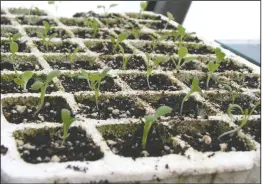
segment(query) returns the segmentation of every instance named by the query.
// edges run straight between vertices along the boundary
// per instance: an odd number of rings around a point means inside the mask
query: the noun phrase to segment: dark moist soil
[[[96,103],[94,99],[83,99],[85,100],[79,102],[80,109],[80,113],[89,118],[97,119],[101,119],[105,120],[106,119],[110,119],[115,118],[113,119],[126,118],[136,118],[143,117],[145,114],[145,109],[142,107],[137,106],[135,101],[130,98],[121,98],[115,97],[117,98],[99,100],[98,105],[99,110],[97,110]]]
[[[253,71],[249,68],[245,66],[240,66],[235,63],[231,60],[227,61],[225,61],[221,62],[221,63],[218,69],[218,72],[230,71],[233,70],[231,71],[236,71],[240,72],[247,71],[250,73]]]
[[[202,45],[198,48],[192,47],[194,46],[188,45],[190,46],[186,46],[188,50],[188,53],[191,54],[214,54],[214,51],[210,50],[206,45]]]
[[[95,45],[87,48],[90,50],[94,52],[96,52],[106,54],[115,54],[120,52],[119,48],[117,47],[115,52],[113,52],[113,48],[112,43],[108,42],[99,42]],[[119,44],[124,48],[125,53],[131,54],[133,53],[132,50],[123,43]]]
[[[56,37],[59,38],[65,39],[70,38],[70,37],[66,31],[62,29],[63,30],[51,29],[48,33],[49,36],[55,33],[59,36]],[[36,30],[27,30],[26,28],[26,32],[29,37],[38,37],[37,34],[38,31]]]
[[[85,79],[80,79],[77,77],[69,77],[62,75],[61,74],[60,79],[64,88],[66,92],[71,92],[88,91],[93,91],[89,88],[88,81]],[[121,89],[116,83],[115,85],[113,78],[109,77],[105,77],[101,82],[100,91],[104,91],[115,92],[122,90]]]
[[[100,159],[105,155],[101,151],[99,147],[95,144],[91,138],[86,136],[86,132],[79,127],[71,127],[69,130],[69,136],[61,147],[62,142],[63,130],[62,128],[46,128],[38,130],[32,129],[32,131],[37,131],[35,135],[30,135],[24,134],[23,137],[15,135],[16,140],[24,141],[22,146],[17,146],[20,154],[24,161],[35,164],[40,163],[52,162],[52,157],[55,156],[59,157],[59,162],[76,161],[94,161]],[[28,145],[30,145],[31,149],[28,149]]]
[[[29,106],[26,104],[17,103],[6,106],[3,107],[3,114],[9,123],[15,124],[26,123],[43,123],[44,121],[51,122],[56,122],[60,123],[62,122],[61,117],[61,111],[63,108],[68,109],[70,109],[69,105],[67,104],[66,100],[60,97],[50,98],[52,97],[45,97],[45,103],[43,107],[37,115],[35,117],[34,114],[37,110],[37,106]],[[20,105],[24,106],[24,105],[28,108],[22,113],[21,113],[16,110],[17,109],[16,105]]]
[[[119,18],[123,21],[117,20],[115,19],[117,18],[112,18],[117,21],[111,22],[109,21],[107,25],[106,19],[107,20],[108,20],[110,19],[101,18],[99,19],[106,27],[111,28],[117,28],[132,29],[132,27],[130,27],[129,23],[133,24],[134,28],[138,28],[139,27],[134,21],[128,20],[124,18]]]
[[[78,30],[74,32],[75,36],[80,38],[87,39],[95,39],[93,38],[100,39],[107,39],[110,34],[106,31],[99,30],[95,36],[94,37],[93,31],[89,30]]]
[[[1,25],[11,25],[11,21],[7,18],[5,17],[1,17]]]
[[[182,59],[180,67],[180,70],[197,70],[201,71],[202,70],[202,66],[198,63],[192,61],[187,63],[183,65],[182,65],[184,62],[184,60]],[[174,59],[174,61],[170,60],[169,60],[166,62],[160,64],[161,68],[165,71],[174,70],[176,69],[176,65],[174,64],[177,63],[178,63],[178,59]],[[175,63],[174,62],[175,60]]]
[[[20,52],[29,53],[30,51],[30,50],[26,45],[26,41],[24,42],[16,41],[16,42],[18,45],[18,52]],[[1,40],[1,52],[7,53],[5,52],[10,52],[10,42],[5,40]]]
[[[247,122],[247,125],[242,128],[244,132],[244,133],[248,133],[249,134],[259,143],[261,143],[261,119],[259,118],[258,120],[254,120],[250,121]],[[240,122],[239,123],[240,125]]]
[[[1,154],[4,155],[7,153],[8,149],[8,148],[3,145],[1,145]]]
[[[11,81],[6,80],[2,78],[1,79],[1,94],[12,93],[24,93],[22,88],[16,84],[13,80]],[[39,91],[31,90],[31,85],[36,81],[35,77],[32,77],[28,82],[26,87],[29,93],[39,93]],[[50,94],[52,92],[58,91],[53,82],[51,82],[47,88],[46,90],[46,94]]]
[[[53,69],[64,70],[77,70],[81,69],[90,70],[96,70],[100,68],[98,64],[94,63],[93,64],[90,62],[86,60],[79,60],[75,61],[71,64],[69,60],[65,61],[49,62],[48,63]]]
[[[15,67],[17,71],[30,71],[34,70],[38,71],[43,69],[40,64],[38,64],[27,62],[18,61],[17,63],[16,61]],[[6,70],[11,71],[15,70],[13,68],[13,64],[11,64],[9,60],[9,62],[3,62],[3,61],[0,63],[1,71]]]
[[[159,74],[161,75],[153,75],[149,77],[149,81],[151,89],[148,88],[148,85],[146,80],[146,76],[140,75],[124,75],[120,77],[133,89],[136,90],[161,90],[176,91],[182,89],[174,83],[173,85],[171,81],[167,76]]]
[[[135,125],[121,125],[115,126],[113,130],[107,125],[100,128],[104,128],[103,137],[106,141],[107,139],[107,144],[110,148],[113,153],[126,157],[131,157],[135,159],[139,157],[144,157],[142,145],[142,139],[144,126],[141,122],[141,124]],[[170,154],[177,154],[184,155],[187,148],[181,148],[179,145],[175,147],[173,146],[171,138],[167,128],[160,124],[154,123],[151,128],[149,132],[146,147],[146,151],[149,157],[155,157],[162,156]],[[126,133],[122,135],[117,135],[117,131],[124,129]],[[129,130],[135,129],[136,130],[131,131]],[[113,140],[113,145],[112,143]]]
[[[69,49],[71,52],[72,53],[78,46],[77,44],[71,43],[67,41],[62,42],[62,44],[56,45],[52,45],[52,43],[51,41],[51,45],[48,46],[48,51],[46,48],[42,43],[43,42],[37,41],[36,40],[35,44],[40,51],[46,53],[50,52],[59,53],[67,53],[69,52],[65,49]],[[80,54],[80,52],[84,52],[83,48],[82,50],[81,48],[79,51]]]
[[[187,37],[183,40],[186,42],[193,42],[198,43],[202,41],[203,40],[201,40],[197,37]],[[174,37],[172,36],[167,36],[169,37],[165,40],[170,41],[174,41]],[[178,41],[179,41],[179,39],[179,38],[175,40]]]
[[[102,15],[100,15],[92,11],[88,11],[90,12],[79,12],[74,14],[73,17],[89,17],[104,18],[111,18],[118,17],[121,15],[114,13],[110,13],[106,16]]]
[[[260,89],[260,78],[255,76],[251,77],[253,76],[249,77],[251,76],[245,76],[244,84],[243,82],[241,82],[234,80],[236,82],[241,86],[243,85],[243,87],[247,88],[256,89]]]
[[[126,68],[128,70],[132,69],[145,70],[145,64],[144,59],[140,56],[131,56],[127,63]],[[104,61],[108,66],[113,68],[114,69],[124,69],[122,68],[123,64],[123,58],[122,56],[118,56],[113,58],[112,57],[108,58]]]
[[[146,44],[142,47],[139,47],[139,48],[141,51],[149,53],[154,52],[158,54],[172,54],[177,52],[176,48],[173,46],[169,46],[161,44],[157,44],[155,48],[154,47],[154,51],[153,48],[152,44]]]
[[[160,29],[164,29],[166,25],[167,22],[162,20],[161,22],[153,22],[141,23],[144,24],[151,29],[159,30]],[[168,24],[167,29],[177,30],[176,29],[176,27],[170,24]]]
[[[139,35],[137,39],[142,40],[149,40],[149,41],[153,39],[149,36],[151,36],[156,37],[154,35],[150,34],[143,33],[139,33]],[[127,39],[131,39],[132,40],[136,39],[132,33],[131,31],[131,33],[128,37]],[[121,32],[117,30],[114,31],[119,35],[120,33],[121,35]]]
[[[37,21],[34,20],[34,18],[32,18],[31,22],[30,19],[25,19],[25,17],[17,17],[16,19],[18,22],[19,23],[23,25],[30,25],[43,26],[43,22],[45,21],[49,23],[49,24],[53,26],[57,26],[57,24],[53,21],[55,20],[49,19],[41,19]]]
[[[204,111],[205,107],[202,103],[195,100],[191,97],[186,101],[184,103],[182,113],[182,117],[180,114],[180,110],[182,101],[185,96],[185,94],[182,94],[180,95],[163,96],[158,99],[159,100],[153,99],[153,101],[149,100],[148,101],[148,96],[144,97],[142,96],[141,98],[145,99],[150,105],[156,109],[161,106],[165,105],[170,107],[173,109],[171,113],[170,112],[170,116],[177,116],[182,119],[183,119],[183,115],[184,116],[192,118],[197,118],[197,116],[203,116],[206,120],[207,116],[214,115],[214,113]],[[153,95],[152,98],[154,98]]]

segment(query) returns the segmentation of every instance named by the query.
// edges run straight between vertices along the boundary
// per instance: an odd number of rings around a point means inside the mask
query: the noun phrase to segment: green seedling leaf
[[[17,33],[13,35],[12,40],[15,41],[17,41],[20,37],[21,39],[21,34],[19,33]]]
[[[55,4],[55,1],[48,1],[49,6],[50,5]]]
[[[222,52],[220,48],[216,48],[215,50],[216,58],[216,63],[219,63],[224,60],[225,56],[225,53]]]
[[[169,20],[174,20],[174,18],[173,14],[172,14],[169,12],[167,12],[167,16]]]
[[[179,58],[181,58],[181,59],[185,57],[188,53],[188,49],[185,47],[180,47],[178,51]]]
[[[124,40],[128,38],[129,34],[127,33],[121,33],[123,34],[119,34],[118,37],[117,42],[118,44],[122,42]]]
[[[54,77],[57,77],[62,73],[58,70],[54,70],[50,72],[47,76],[46,83],[50,83]]]
[[[31,86],[32,91],[33,90],[37,90],[41,89],[44,85],[44,83],[40,81],[38,81],[34,82]]]
[[[146,2],[141,2],[140,5],[141,8],[144,12],[146,10],[147,6],[148,3]]]
[[[162,106],[160,107],[156,110],[155,116],[156,115],[158,117],[163,116],[171,112],[172,110],[173,109],[167,106]]]
[[[178,25],[177,28],[179,34],[182,39],[185,35],[185,30],[186,30],[182,25]]]
[[[118,4],[112,4],[108,7],[110,8],[118,6]]]
[[[28,82],[31,77],[32,79],[33,74],[34,73],[30,71],[26,71],[22,73],[21,76],[14,79],[15,83],[22,87],[24,92],[28,91],[26,89],[26,87]]]
[[[211,78],[214,72],[219,68],[220,64],[221,63],[215,63],[212,61],[211,60],[208,64],[208,71],[209,69],[207,80],[206,86],[208,89],[208,85]]]
[[[18,52],[18,44],[15,42],[11,42],[10,45],[10,49],[12,53]]]
[[[71,118],[71,114],[69,110],[65,109],[62,109],[61,111],[61,115],[63,126],[63,139],[62,146],[64,142],[68,136],[69,136],[68,131],[70,127],[74,121],[79,120],[75,118]]]
[[[104,8],[106,7],[102,5],[98,5],[97,8]]]

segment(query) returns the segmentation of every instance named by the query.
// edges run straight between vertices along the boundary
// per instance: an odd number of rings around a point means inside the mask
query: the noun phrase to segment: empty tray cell
[[[2,16],[1,17],[1,25],[11,25],[11,22],[9,18]]]
[[[162,21],[148,22],[144,21],[140,21],[139,24],[143,25],[151,29],[158,30],[165,29],[165,27],[167,23],[167,21],[161,20]],[[167,30],[168,29],[176,30],[176,27],[170,24],[168,24],[167,26]]]
[[[70,41],[53,42],[51,41],[49,46],[48,44],[48,48],[41,42],[43,41],[34,41],[35,44],[40,52],[47,53],[49,52],[54,53],[68,53],[70,49],[70,53],[74,53],[73,52],[76,48],[80,48],[81,49],[77,52],[84,52],[84,49],[80,47],[77,43],[73,43]]]
[[[131,39],[132,40],[136,39],[143,40],[152,40],[151,36],[152,37],[156,38],[156,36],[150,33],[140,32],[140,30],[138,34],[133,32],[131,29],[129,32],[129,35],[127,39]],[[118,35],[122,33],[122,31],[120,30],[115,30],[115,31]]]
[[[110,28],[116,28],[131,29],[132,27],[129,25],[131,24],[135,27],[133,28],[138,28],[139,27],[138,24],[137,24],[133,21],[123,18],[102,18],[98,19],[107,27]]]
[[[71,111],[71,110],[68,104],[64,98],[56,96],[52,97],[53,96],[45,96],[45,100],[44,105],[38,114],[34,115],[37,110],[38,106],[40,102],[40,94],[39,92],[39,97],[9,97],[2,100],[3,104],[3,114],[9,123],[15,124],[26,123],[36,123],[51,122],[62,123],[61,116],[61,110],[63,109],[67,109]]]
[[[33,70],[38,71],[43,69],[39,63],[37,58],[33,55],[15,55],[14,60],[14,65],[17,71],[31,71]],[[11,59],[11,53],[10,55],[2,54],[1,57],[1,71],[14,71],[13,65]]]
[[[84,19],[82,18],[60,18],[59,20],[64,24],[67,26],[74,26],[85,27]]]
[[[261,143],[261,118],[257,118],[259,119],[248,120],[246,125],[243,128],[243,132],[250,135],[251,137],[259,143]],[[240,125],[241,121],[236,121],[235,123],[239,125]]]
[[[156,109],[161,106],[165,105],[170,107],[173,109],[171,113],[170,112],[170,116],[175,116],[183,118],[182,116],[187,117],[193,118],[197,118],[197,116],[202,116],[203,118],[207,118],[207,116],[212,116],[217,114],[216,112],[209,107],[206,103],[198,101],[192,96],[186,101],[184,103],[182,111],[182,114],[180,114],[181,107],[182,101],[186,94],[182,93],[178,94],[171,95],[173,94],[161,94],[163,93],[155,94],[147,94],[147,93],[143,95],[142,94],[141,98],[147,101],[152,107]]]
[[[110,148],[113,153],[126,157],[131,157],[135,159],[139,157],[159,157],[170,154],[176,154],[183,155],[187,148],[182,148],[177,142],[172,139],[168,128],[162,125],[154,122],[149,132],[145,151],[142,147],[142,139],[144,126],[141,122],[141,124],[127,124],[109,125],[99,126],[98,129],[102,134],[103,138],[106,140],[107,144]]]
[[[138,42],[134,43],[131,43],[132,45],[140,50],[145,53],[152,53],[159,54],[163,54],[174,55],[172,54],[177,53],[177,49],[175,45],[174,45],[159,43],[154,44],[153,42],[147,43]]]
[[[18,33],[18,30],[16,28],[10,27],[5,27],[1,26],[1,37],[7,37],[12,36],[17,33]]]
[[[18,77],[14,74],[1,74],[1,94],[12,93],[27,93],[25,92],[34,93],[40,93],[40,91],[36,91],[31,89],[31,86],[36,80],[43,81],[43,79],[46,79],[46,75],[36,75],[35,73],[31,79],[30,78],[26,86],[26,90],[24,91],[22,87],[14,82],[14,79]],[[52,81],[47,88],[46,91],[47,94],[57,91],[58,89]]]
[[[74,127],[69,128],[69,135],[63,145],[61,145],[63,140],[63,127],[46,127],[39,129],[30,128],[14,131],[13,135],[15,138],[18,150],[21,157],[24,161],[30,163],[34,164],[52,162],[57,162],[80,161],[93,161],[98,160],[103,157],[104,154],[101,152],[100,147],[96,145],[93,141],[90,136],[87,136],[86,132],[80,127]],[[88,168],[85,168],[84,171],[88,170]]]
[[[121,74],[120,76],[124,82],[125,81],[133,90],[152,90],[156,91],[161,90],[174,91],[181,90],[182,88],[168,78],[169,77],[163,74],[154,74],[149,77],[149,82],[150,88],[148,87],[147,78],[145,73],[135,73],[133,74]]]
[[[205,92],[204,98],[208,100],[214,107],[225,113],[227,113],[228,108],[231,103],[233,103],[233,98],[232,93]],[[253,109],[251,108],[255,106],[255,104],[259,99],[256,98],[247,94],[237,92],[236,97],[234,101],[234,104],[238,104],[240,106],[244,109],[248,108],[249,109]],[[233,110],[232,108],[232,114],[237,115],[242,115],[242,114],[238,108],[234,108]],[[260,106],[254,110],[253,114],[255,114],[257,115],[261,113]]]
[[[27,41],[22,41],[24,42],[19,41],[15,41],[18,45],[18,52],[30,53],[28,52],[30,52],[30,48],[27,45]],[[1,40],[1,53],[11,52],[10,49],[10,41],[8,40]]]
[[[219,136],[224,133],[233,129],[234,128],[230,128],[228,124],[222,121],[198,120],[193,120],[191,121],[174,121],[170,123],[171,127],[170,131],[175,135],[181,135],[181,139],[187,142],[191,146],[198,151],[203,152],[211,152],[224,151],[228,152],[233,151],[248,151],[254,149],[254,145],[248,140],[244,138],[239,137],[236,133],[231,136],[230,135],[226,135],[218,139]],[[212,153],[209,157],[214,155]]]
[[[124,63],[127,62],[126,65],[126,69],[129,70],[135,69],[136,70],[145,70],[145,68],[146,68],[144,59],[140,56],[136,55],[126,55],[124,56],[126,59],[125,58],[123,63],[123,58],[122,56],[114,56],[106,55],[99,58],[106,64],[106,65],[114,69],[124,69]]]
[[[57,26],[57,25],[53,19],[43,18],[42,18],[35,16],[34,17],[30,16],[25,16],[21,17],[17,17],[16,19],[18,22],[19,23],[23,25],[30,25],[39,26],[43,26],[43,22],[45,21],[49,23],[49,24],[53,26]]]
[[[244,74],[244,75],[241,73],[231,73],[233,74],[229,74],[228,77],[229,79],[234,81],[236,83],[241,87],[251,89],[260,89],[261,83],[260,83],[261,81],[260,74]]]
[[[109,39],[107,38],[111,35],[113,35],[108,32],[108,31],[100,29],[96,32],[98,33],[94,33],[93,29],[76,28],[72,30],[74,34],[77,38],[90,39]]]
[[[56,39],[57,38],[66,39],[68,38],[72,38],[71,37],[67,31],[63,29],[59,28],[51,28],[51,30],[49,30],[48,35],[49,36],[53,35],[55,32],[57,35]],[[44,36],[44,28],[38,27],[26,27],[25,30],[28,36],[31,37],[39,37],[38,34],[38,33],[42,33]]]
[[[109,119],[130,118],[140,118],[144,116],[145,114],[145,109],[139,101],[134,98],[126,96],[109,96],[103,95],[99,96],[98,101],[98,110],[96,106],[95,96],[87,96],[81,95],[83,96],[76,96],[76,100],[80,108],[80,109],[79,113],[88,118],[95,119],[104,119],[102,120]]]
[[[177,34],[177,30],[173,31],[157,31],[156,33],[160,35],[161,36],[167,36],[166,42],[167,41],[172,41],[176,42],[179,41],[179,36],[174,36],[174,34]],[[197,43],[204,42],[196,36],[192,35],[186,35],[184,38],[184,42],[195,42]]]
[[[87,55],[78,55],[72,58],[70,58],[70,57],[67,53],[67,55],[62,54],[64,55],[44,55],[44,58],[53,69],[66,70],[82,70],[80,69],[89,70],[96,70],[100,68],[99,64],[96,62],[95,58]]]
[[[120,52],[119,48],[118,46],[114,52],[113,47],[113,46],[111,42],[103,41],[105,42],[91,41],[85,41],[85,44],[89,50],[90,50],[97,53],[110,54],[115,54]],[[120,44],[124,49],[125,53],[131,54],[133,53],[131,49],[125,44],[124,43],[120,43]]]
[[[127,16],[131,18],[138,19],[153,20],[159,20],[162,18],[158,15],[154,15],[146,14],[141,14],[141,15],[137,13],[126,13]]]
[[[185,43],[182,45],[188,49],[188,53],[191,54],[205,54],[203,55],[211,54],[215,54],[214,50],[215,49],[210,46],[202,44],[186,43]],[[177,43],[177,47],[179,46]]]
[[[64,74],[59,77],[66,92],[74,92],[85,91],[89,91],[91,90],[88,83],[87,79],[82,78],[80,77],[81,73],[71,74],[67,73],[69,74]],[[100,91],[105,92],[103,91],[116,92],[121,90],[121,88],[113,81],[115,80],[111,77],[107,76],[108,77],[103,78],[101,82]]]
[[[46,12],[35,7],[30,9],[26,8],[9,8],[9,12],[12,14],[19,15],[30,15],[41,16],[45,16],[47,15]]]

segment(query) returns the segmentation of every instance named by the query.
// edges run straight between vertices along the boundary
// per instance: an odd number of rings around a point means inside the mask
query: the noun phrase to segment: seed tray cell
[[[70,38],[72,37],[70,35],[66,30],[62,29],[53,28],[49,31],[48,36],[49,36],[56,33],[57,34],[57,38],[65,39]],[[37,33],[41,33],[44,34],[44,28],[36,27],[26,27],[24,28],[26,32],[29,37],[37,37],[39,38],[37,34]]]
[[[42,18],[38,16],[19,16],[21,17],[16,17],[16,21],[22,25],[28,25],[39,26],[43,26],[43,22],[45,21],[49,23],[50,25],[57,26],[57,23],[52,19],[46,18]]]
[[[7,37],[12,36],[17,33],[18,33],[18,30],[15,28],[14,28],[7,26],[1,26],[1,37]]]

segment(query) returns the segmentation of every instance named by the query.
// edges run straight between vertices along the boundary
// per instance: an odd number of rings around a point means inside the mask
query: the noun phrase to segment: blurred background
[[[146,10],[152,11],[166,15],[166,12],[170,12],[174,15],[175,19],[178,23],[182,23],[185,28],[189,31],[193,31],[209,40],[214,40],[232,49],[233,47],[239,51],[237,52],[246,52],[254,59],[259,60],[260,56],[260,1],[199,1],[177,0],[171,1],[150,1]],[[102,12],[102,9],[97,9],[97,5],[103,5],[108,6],[113,3],[117,3],[119,5],[109,10],[112,12],[139,12],[140,8],[140,3],[143,1],[56,1],[57,9],[52,5],[48,5],[48,1],[1,1],[1,7],[25,7],[29,8],[33,5],[45,10],[48,10],[57,16],[70,17],[77,12],[87,12],[89,11]]]

